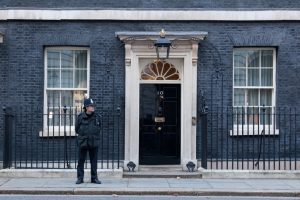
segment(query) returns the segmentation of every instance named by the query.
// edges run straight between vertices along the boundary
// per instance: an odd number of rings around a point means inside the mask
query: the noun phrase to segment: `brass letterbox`
[[[165,117],[155,117],[155,122],[158,123],[164,123],[165,121]]]

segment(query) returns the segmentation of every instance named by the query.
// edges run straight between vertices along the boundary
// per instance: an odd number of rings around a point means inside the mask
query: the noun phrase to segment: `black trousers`
[[[94,148],[79,148],[79,158],[77,168],[77,178],[79,179],[83,179],[84,177],[84,164],[86,160],[86,157],[88,151],[89,153],[90,160],[91,166],[91,178],[92,180],[96,178],[97,178],[97,161],[98,147]]]

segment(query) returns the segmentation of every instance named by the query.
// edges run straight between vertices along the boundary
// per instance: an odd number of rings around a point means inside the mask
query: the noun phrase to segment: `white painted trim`
[[[178,66],[173,63],[174,57],[171,58],[173,59],[167,59],[166,62],[173,64],[174,68],[178,70],[179,74],[179,80],[144,80],[140,79],[140,83],[143,84],[181,84],[182,76],[183,66],[179,66]],[[141,79],[141,75],[142,71],[146,66],[148,64],[152,62],[156,59],[155,57],[145,58],[140,57],[139,60],[143,60],[144,62],[140,64],[139,69],[140,77]],[[148,63],[143,63],[146,62]],[[181,64],[183,65],[183,63]],[[175,61],[176,63],[176,60]]]
[[[64,137],[64,131],[63,127],[60,127],[60,130],[58,126],[55,126],[53,131],[52,126],[49,131],[48,133],[48,130],[40,131],[39,132],[39,137]],[[66,136],[68,137],[72,136],[76,136],[75,130],[75,126],[71,126],[71,127],[70,129],[69,125],[66,131]],[[71,131],[69,130],[71,129]]]
[[[263,135],[262,130],[266,129],[264,135],[266,136],[275,135],[279,135],[279,129],[275,129],[274,126],[275,125],[265,125],[265,127],[262,125],[243,125],[245,126],[239,125],[234,125],[233,128],[233,132],[231,128],[230,132],[230,136],[252,136]]]
[[[149,49],[149,39],[146,35],[144,38],[139,37],[138,41],[132,40],[120,39],[124,37],[120,37],[118,38],[125,42],[125,121],[125,153],[124,166],[126,166],[130,160],[136,164],[137,171],[139,167],[139,103],[140,91],[139,93],[140,84],[145,82],[140,80],[140,68],[144,66],[140,64],[141,59],[148,58],[155,58],[156,54],[154,49]],[[183,62],[180,70],[181,84],[181,146],[180,155],[182,168],[186,170],[186,164],[190,161],[194,162],[197,166],[196,151],[196,126],[193,125],[192,121],[193,117],[196,117],[197,91],[197,71],[198,49],[198,44],[199,40],[193,40],[192,38],[186,37],[178,46],[178,48],[172,50],[170,54],[170,60],[174,58],[181,59]],[[155,83],[162,83],[161,80]],[[170,83],[166,81],[165,83]]]
[[[43,116],[43,131],[40,131],[39,134],[40,137],[48,137],[65,136],[59,133],[64,131],[63,126],[59,127],[59,126],[50,127],[49,133],[48,134],[47,121],[47,116],[46,114],[48,110],[47,109],[47,100],[48,102],[47,95],[47,91],[50,90],[73,90],[71,91],[80,90],[85,90],[87,91],[87,95],[89,96],[90,86],[90,48],[86,47],[81,47],[61,46],[58,46],[54,47],[48,47],[44,48],[44,99],[44,103],[43,111],[44,115]],[[48,70],[47,65],[47,50],[86,50],[87,52],[87,88],[47,88],[47,75]],[[72,135],[70,136],[75,136],[74,128],[72,128]]]
[[[140,80],[140,83],[147,84],[181,84],[181,80]]]
[[[283,160],[276,160],[276,162],[272,161],[270,162],[269,166],[272,166],[276,164],[277,168],[276,170],[270,169],[272,170],[257,170],[258,166],[253,169],[247,170],[243,169],[243,170],[230,169],[224,170],[226,169],[207,169],[199,168],[198,171],[200,171],[204,180],[207,179],[221,179],[225,181],[227,181],[223,179],[258,179],[263,180],[261,179],[266,179],[270,180],[271,183],[273,178],[274,179],[282,179],[280,180],[289,179],[293,179],[298,181],[300,177],[300,170],[293,169],[291,170],[278,170],[281,162],[281,166],[283,166],[285,161]],[[238,160],[240,161],[231,161],[227,162],[228,166],[236,166],[242,161]],[[244,159],[244,161],[248,163],[250,167],[251,166],[254,166],[255,163],[252,161]],[[263,166],[263,161],[260,161],[258,165]],[[294,166],[294,163],[291,165]],[[215,165],[215,163],[212,164]]]
[[[257,108],[263,108],[260,104],[260,92],[258,94],[258,106],[247,106],[246,104],[247,98],[245,93],[245,106],[235,106],[234,103],[234,90],[237,89],[246,89],[244,90],[252,89],[256,89],[260,91],[261,89],[272,89],[272,105],[270,106],[266,106],[266,108],[272,108],[272,113],[274,113],[274,110],[276,106],[276,63],[277,65],[276,58],[276,48],[271,47],[253,48],[249,47],[247,48],[235,48],[234,47],[232,57],[233,55],[233,61],[232,65],[233,69],[232,73],[233,81],[232,103],[233,107],[238,108],[242,108],[246,109],[247,107],[252,108],[252,107]],[[273,86],[234,86],[234,71],[235,73],[234,58],[235,50],[272,50],[273,52],[273,67],[268,68],[273,70]],[[233,133],[231,130],[230,135],[231,135],[241,135],[242,131],[242,128],[241,130],[242,125],[239,125],[239,129],[241,132],[238,134],[237,127],[236,129],[235,127]],[[259,131],[259,129],[254,131],[254,133],[250,131],[249,135],[260,135]],[[255,69],[259,69],[259,76],[261,76],[261,58],[260,60],[259,67]],[[246,68],[245,66],[246,74],[248,74],[248,63],[246,63]],[[271,133],[276,135],[280,133],[279,132],[276,128],[276,131]],[[274,117],[275,116],[271,115],[271,121],[274,122]],[[248,81],[248,75],[246,75],[246,84]],[[247,131],[244,127],[245,133]],[[261,57],[261,53],[260,51],[260,55]],[[251,130],[251,125],[250,128],[251,131],[253,128]]]
[[[191,10],[143,10],[109,9],[85,9],[80,10],[72,9],[2,9],[0,12],[0,20],[122,20],[131,20],[144,21],[148,20],[153,21],[159,20],[170,21],[178,21],[176,20],[185,21],[291,21],[300,20],[300,10],[285,10],[281,9],[273,10]]]

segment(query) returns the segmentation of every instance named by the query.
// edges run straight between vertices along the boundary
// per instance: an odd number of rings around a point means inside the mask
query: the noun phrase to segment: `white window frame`
[[[143,80],[140,78],[142,73],[142,70],[149,64],[155,61],[156,58],[150,57],[145,57],[145,56],[139,58],[139,65],[140,63],[139,70],[139,82],[142,84],[180,84],[182,83],[183,71],[184,59],[178,58],[170,58],[166,60],[166,62],[171,64],[178,70],[179,74],[179,80]]]
[[[43,131],[40,131],[39,134],[40,137],[63,137],[64,135],[64,127],[62,126],[51,126],[48,133],[47,118],[47,114],[48,110],[47,105],[48,100],[47,91],[52,90],[69,90],[73,91],[78,90],[87,91],[87,95],[89,96],[90,88],[90,48],[86,47],[81,47],[61,46],[57,46],[55,47],[46,47],[44,50],[44,96],[43,117]],[[86,50],[87,52],[87,87],[85,88],[48,88],[47,86],[48,84],[47,80],[48,74],[48,62],[47,51],[50,50],[56,50],[60,51],[67,50]],[[75,130],[75,125],[71,125],[73,126],[67,126],[67,136],[74,136],[76,135]]]
[[[276,52],[277,54],[276,48],[270,47],[263,47],[259,48],[255,47],[248,47],[246,48],[233,48],[232,66],[233,70],[232,73],[233,81],[232,104],[233,108],[242,108],[242,106],[234,106],[234,95],[235,89],[243,89],[247,90],[252,89],[258,89],[259,91],[258,96],[258,105],[253,108],[259,108],[259,110],[263,107],[260,104],[260,93],[261,89],[272,89],[272,106],[266,106],[266,108],[271,108],[273,114],[275,109],[276,101]],[[273,86],[248,86],[248,64],[246,61],[246,86],[235,86],[234,78],[235,66],[234,67],[235,61],[234,63],[235,52],[240,50],[241,51],[260,51],[259,68],[259,76],[260,76],[259,80],[261,81],[261,50],[273,50]],[[276,127],[276,122],[273,117],[273,115],[271,115],[272,124],[265,124],[265,126],[259,123],[257,125],[251,124],[237,125],[235,124],[232,126],[233,130],[230,130],[230,136],[241,136],[264,135],[278,135],[279,131]],[[243,108],[245,109],[250,108],[250,110],[253,106],[247,106],[247,98],[245,92],[245,100]],[[262,130],[265,129],[265,133],[263,135]]]

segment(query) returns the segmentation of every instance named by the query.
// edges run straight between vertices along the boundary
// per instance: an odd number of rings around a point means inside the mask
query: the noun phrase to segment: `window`
[[[175,67],[175,66],[170,63],[165,62],[165,61],[158,60],[146,65],[143,69],[141,73],[141,80],[180,80],[179,73],[179,72]]]
[[[272,112],[274,108],[275,104],[275,49],[271,48],[262,48],[258,49],[254,48],[244,49],[236,48],[233,53],[233,96],[234,118],[234,123],[237,125],[252,125],[257,126],[266,125],[272,125],[273,121]]]
[[[64,130],[60,127],[66,125],[69,127],[75,125],[75,116],[76,112],[75,109],[81,109],[81,105],[85,94],[88,93],[89,83],[89,52],[87,48],[62,47],[56,48],[52,47],[50,48],[46,48],[45,53],[45,100],[44,104],[45,114],[45,130],[49,129],[49,125],[51,132],[55,128],[61,130]],[[66,122],[64,121],[63,112],[63,106],[67,106],[68,110],[68,114],[66,118]]]

